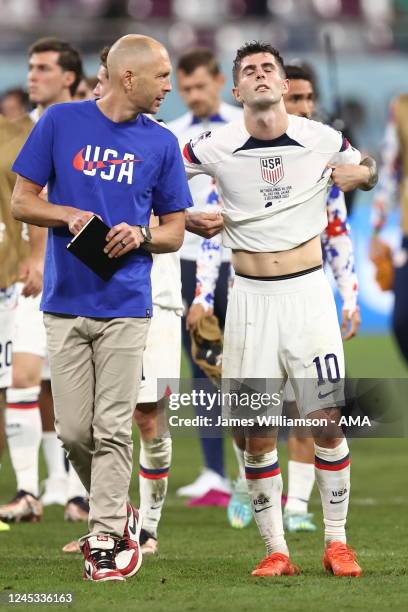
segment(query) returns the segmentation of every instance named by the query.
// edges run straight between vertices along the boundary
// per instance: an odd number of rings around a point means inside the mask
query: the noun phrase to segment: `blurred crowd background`
[[[321,108],[329,121],[340,116],[352,132],[354,144],[378,159],[381,154],[382,141],[390,101],[397,95],[408,90],[408,0],[0,0],[0,95],[12,87],[25,87],[27,68],[26,48],[41,36],[55,36],[69,41],[82,52],[87,76],[95,76],[98,66],[98,51],[126,33],[141,33],[155,37],[166,45],[173,60],[189,48],[196,46],[208,46],[216,52],[227,79],[223,98],[231,102],[231,65],[236,49],[245,41],[257,39],[270,42],[280,49],[287,63],[307,63],[313,67],[317,76]],[[381,293],[374,282],[372,267],[367,258],[367,243],[370,232],[369,218],[372,195],[359,193],[351,216],[360,286],[363,332],[383,332],[388,328],[389,316],[393,298],[390,292]],[[160,115],[165,120],[172,120],[186,111],[175,88],[164,103]],[[389,227],[387,237],[393,245],[399,241],[398,221],[396,215]]]

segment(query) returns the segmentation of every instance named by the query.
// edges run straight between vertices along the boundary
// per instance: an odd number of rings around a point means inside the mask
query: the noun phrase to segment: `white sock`
[[[157,537],[157,531],[167,491],[168,481],[168,474],[171,462],[172,448],[172,441],[170,436],[159,438],[148,441],[140,440],[140,467],[139,476],[140,498],[140,509],[142,514],[143,528],[155,537]]]
[[[235,440],[233,438],[233,442],[232,442],[238,466],[239,472],[239,478],[244,479],[245,479],[245,459],[244,455],[245,451],[240,449]]]
[[[281,504],[281,499],[283,484],[278,462],[277,449],[262,455],[254,456],[245,451],[245,469],[249,495],[251,500],[254,517],[261,535],[264,541],[268,555],[278,552],[289,555],[284,535]]]
[[[43,450],[48,474],[48,479],[67,479],[67,474],[65,464],[65,453],[60,440],[59,440],[55,431],[46,431],[48,432],[43,432],[42,439]]]
[[[69,466],[69,470],[67,480],[67,499],[68,501],[74,498],[79,497],[83,498],[88,497],[88,494],[72,464],[70,462]]]
[[[308,512],[308,504],[315,480],[315,467],[313,463],[306,463],[288,460],[288,495],[285,507],[285,512],[297,514],[304,514]]]
[[[7,406],[5,418],[7,436],[11,462],[16,474],[17,490],[25,490],[38,498],[39,490],[38,457],[42,431],[42,426],[38,400],[40,386],[35,386],[28,388],[8,388],[7,393]]]
[[[325,528],[325,542],[337,541],[346,542],[346,538],[345,527],[349,502],[350,488],[350,460],[347,440],[344,438],[336,448],[331,449],[319,447],[315,443],[315,459],[316,481],[320,492],[322,503]]]

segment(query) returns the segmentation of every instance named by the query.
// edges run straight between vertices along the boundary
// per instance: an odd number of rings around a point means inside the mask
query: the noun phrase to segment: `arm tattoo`
[[[371,190],[377,184],[378,180],[378,173],[376,161],[371,157],[366,157],[361,161],[360,165],[366,166],[369,170],[369,179],[364,185],[359,188],[363,190],[367,191]]]

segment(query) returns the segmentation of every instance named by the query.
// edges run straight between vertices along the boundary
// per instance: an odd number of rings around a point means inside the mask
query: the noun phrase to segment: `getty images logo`
[[[133,184],[133,174],[134,164],[142,162],[143,160],[135,158],[134,154],[130,153],[124,153],[121,157],[117,151],[109,148],[103,149],[99,146],[87,145],[76,153],[72,161],[73,167],[84,174],[90,176],[94,176],[98,173],[103,180],[114,180],[120,184],[125,178],[128,184]]]

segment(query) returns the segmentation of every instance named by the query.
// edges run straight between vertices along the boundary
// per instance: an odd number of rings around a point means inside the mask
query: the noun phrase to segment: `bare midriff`
[[[322,254],[320,237],[319,235],[293,249],[277,252],[252,252],[240,250],[233,250],[232,255],[232,261],[233,267],[236,273],[249,276],[260,277],[271,277],[292,274],[318,266],[322,264]]]

